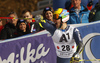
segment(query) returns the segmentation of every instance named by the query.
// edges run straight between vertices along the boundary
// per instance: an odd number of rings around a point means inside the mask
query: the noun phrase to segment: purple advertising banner
[[[51,36],[46,35],[48,34],[42,34],[44,35],[34,36],[28,37],[20,39],[10,41],[6,42],[0,43],[0,63],[56,63],[56,51],[52,40]]]

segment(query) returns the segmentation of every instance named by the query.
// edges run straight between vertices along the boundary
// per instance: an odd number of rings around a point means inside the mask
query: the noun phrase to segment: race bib
[[[71,58],[74,53],[75,53],[76,49],[76,44],[74,43],[70,44],[64,43],[66,44],[61,44],[53,43],[55,44],[57,56],[61,58]]]

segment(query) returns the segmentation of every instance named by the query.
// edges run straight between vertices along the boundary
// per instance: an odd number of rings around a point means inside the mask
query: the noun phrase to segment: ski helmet
[[[54,17],[53,15],[54,19],[57,19],[62,18],[62,22],[67,22],[69,19],[69,13],[66,9],[60,8],[58,8],[54,13]]]

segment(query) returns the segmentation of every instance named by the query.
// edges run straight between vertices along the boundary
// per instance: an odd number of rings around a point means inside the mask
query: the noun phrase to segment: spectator
[[[71,2],[72,1],[66,1],[65,5],[65,9],[69,10],[68,11],[69,13],[69,11],[73,6]],[[93,2],[91,0],[87,5],[87,9],[91,11],[91,10],[93,6]]]
[[[71,7],[70,14],[70,18],[68,22],[68,24],[74,24],[85,23],[89,23],[88,19],[89,17],[89,11],[85,6],[81,5],[81,0],[71,0],[72,3],[74,7],[72,9]]]
[[[95,7],[92,9],[89,15],[89,22],[91,22],[95,21],[100,20],[100,4],[98,3],[96,3]]]
[[[31,32],[31,33],[35,33],[40,31],[44,29],[42,28],[41,28],[37,22],[32,22],[32,19],[26,19],[27,22],[29,26],[29,28]],[[25,18],[33,18],[30,10],[24,10],[22,13],[22,17]]]
[[[2,23],[2,20],[0,18],[0,34],[1,32],[1,31],[4,27]]]
[[[43,18],[48,22],[53,25],[54,25],[53,19],[53,15],[54,11],[52,7],[46,7],[45,9],[44,7],[43,14]]]
[[[19,36],[25,35],[31,33],[29,29],[29,27],[26,21],[27,20],[20,19],[19,21],[18,19],[17,26],[17,32],[16,36],[18,37]]]
[[[53,15],[54,11],[52,7],[46,7],[45,9],[44,7],[43,14],[44,19],[46,19],[52,21],[53,21]]]
[[[8,39],[16,37],[15,36],[16,31],[16,27],[18,19],[10,19],[8,23],[3,27],[5,28],[1,31],[0,38],[1,39]],[[7,15],[9,15],[9,17],[17,18],[17,14],[15,12],[11,12]]]

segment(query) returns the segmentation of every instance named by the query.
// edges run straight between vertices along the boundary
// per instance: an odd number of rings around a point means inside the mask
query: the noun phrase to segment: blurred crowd
[[[2,25],[2,20],[0,21],[1,26],[0,26],[0,38],[1,40],[10,39],[10,38],[15,38],[16,37],[22,36],[30,33],[35,33],[44,30],[42,27],[39,26],[39,23],[35,22],[35,20],[32,20],[33,17],[30,10],[23,10],[22,15],[23,18],[20,19],[19,20],[17,15],[16,12],[11,12],[7,15],[7,17],[10,17],[6,20],[6,24],[5,25]],[[9,19],[11,17],[16,19]],[[30,18],[30,19],[27,19],[27,18]],[[25,18],[26,18],[26,19]]]
[[[42,25],[31,18],[34,18],[31,11],[26,9],[27,10],[23,10],[23,11],[21,15],[22,15],[22,19],[17,19],[18,18],[19,18],[16,13],[17,12],[10,12],[7,16],[7,17],[11,17],[16,18],[16,19],[6,19],[6,23],[4,26],[2,23],[2,19],[0,19],[0,40],[3,40],[17,37],[32,33],[33,34],[43,30],[46,30],[41,26]],[[95,21],[100,20],[100,4],[98,3],[96,3],[94,9],[93,7],[93,3],[91,0],[87,5],[87,6],[86,8],[83,4],[82,6],[81,3],[81,1],[79,0],[80,2],[71,1],[73,2],[71,2],[69,1],[65,3],[65,10],[66,8],[69,13],[70,13],[69,15],[69,19],[67,23],[68,24],[74,24],[87,23]],[[43,9],[43,11],[42,16],[43,14],[43,19],[45,19],[49,23],[53,25],[55,25],[53,18],[55,17],[54,15],[54,11],[52,7],[47,7]]]

